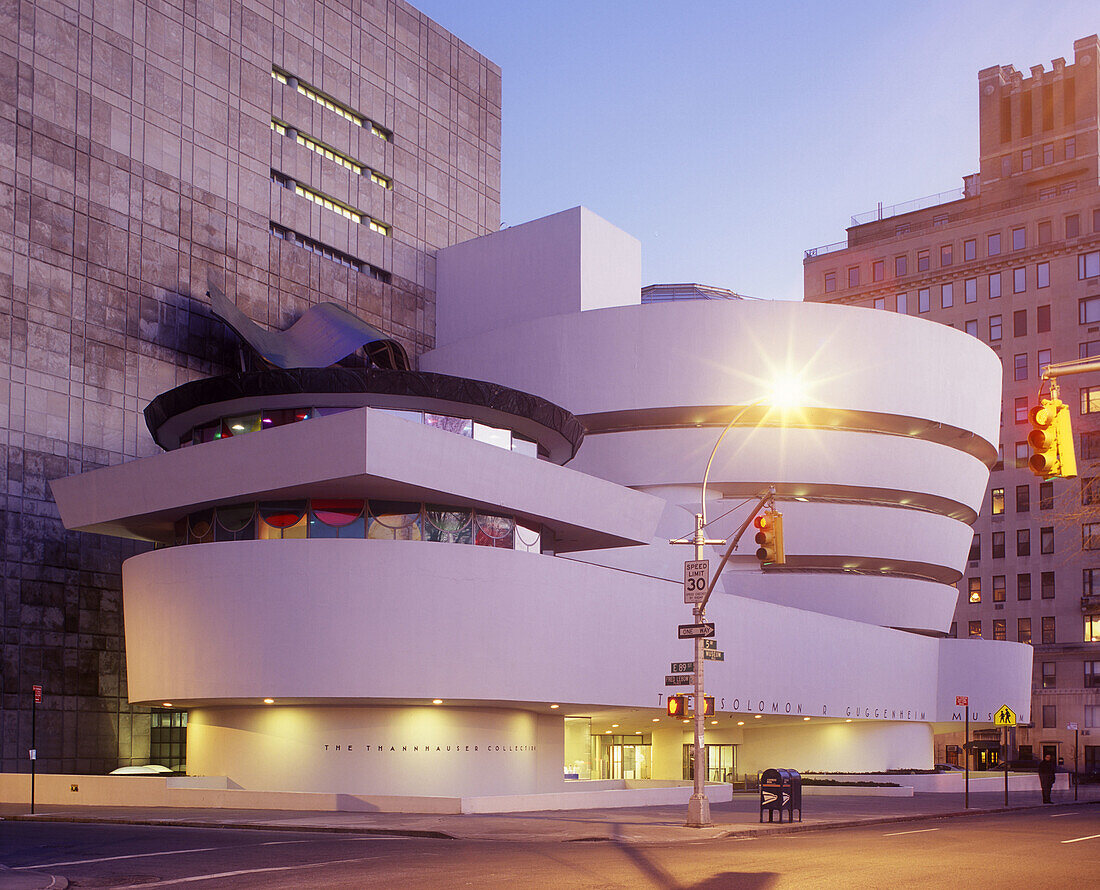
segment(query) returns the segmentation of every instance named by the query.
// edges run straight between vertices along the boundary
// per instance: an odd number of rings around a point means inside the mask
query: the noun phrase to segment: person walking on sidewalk
[[[1048,804],[1052,803],[1051,796],[1052,789],[1055,779],[1055,765],[1052,755],[1048,753],[1038,767],[1038,775],[1042,791],[1043,803]]]

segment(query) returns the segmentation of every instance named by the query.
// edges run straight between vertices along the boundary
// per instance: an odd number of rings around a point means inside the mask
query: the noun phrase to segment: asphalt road
[[[0,822],[0,862],[12,871],[0,871],[0,889],[28,875],[61,875],[77,888],[269,888],[554,888],[659,888],[663,890],[778,890],[782,888],[923,888],[1070,888],[1094,886],[1100,871],[1100,804],[975,817],[939,819],[840,830],[806,831],[780,836],[644,846],[616,843],[466,841],[362,835],[56,823]]]

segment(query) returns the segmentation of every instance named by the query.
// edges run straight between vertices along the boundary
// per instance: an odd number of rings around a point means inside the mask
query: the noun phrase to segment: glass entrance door
[[[734,781],[735,771],[735,746],[731,744],[707,744],[705,748],[707,767],[706,781],[725,783]],[[685,779],[694,779],[694,744],[683,744],[684,753],[683,758],[684,768],[683,775]]]

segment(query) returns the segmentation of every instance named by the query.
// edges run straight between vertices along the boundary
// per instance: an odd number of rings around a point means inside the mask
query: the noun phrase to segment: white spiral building
[[[689,727],[664,715],[665,675],[693,651],[675,632],[692,617],[682,598],[682,563],[693,551],[667,542],[691,534],[704,466],[722,427],[741,409],[767,395],[778,378],[798,377],[805,395],[791,409],[748,409],[717,450],[706,494],[710,537],[729,536],[771,485],[784,518],[787,565],[762,571],[747,542],[734,554],[707,609],[725,660],[706,662],[706,688],[718,701],[707,730],[709,779],[726,780],[771,766],[854,771],[931,766],[935,730],[962,720],[955,696],[968,695],[973,722],[988,722],[1002,704],[1028,717],[1032,650],[1023,644],[949,638],[956,588],[999,439],[1000,363],[978,339],[913,318],[837,306],[739,300],[639,303],[638,243],[581,208],[441,250],[438,260],[437,346],[401,384],[338,384],[323,372],[184,386],[161,398],[155,435],[166,453],[53,484],[67,527],[140,537],[167,545],[128,560],[123,570],[130,700],[188,711],[187,764],[192,774],[225,776],[244,789],[402,796],[534,795],[600,785],[583,779],[631,780],[634,785],[686,780]],[[257,432],[208,441],[197,431],[244,417]],[[307,423],[267,423],[269,415],[314,407]]]

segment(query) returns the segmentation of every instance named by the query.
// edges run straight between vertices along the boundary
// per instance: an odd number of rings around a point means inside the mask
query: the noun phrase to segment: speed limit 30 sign
[[[695,561],[684,561],[684,603],[689,604],[695,604],[703,602],[710,582],[710,571],[709,560],[699,560]]]

